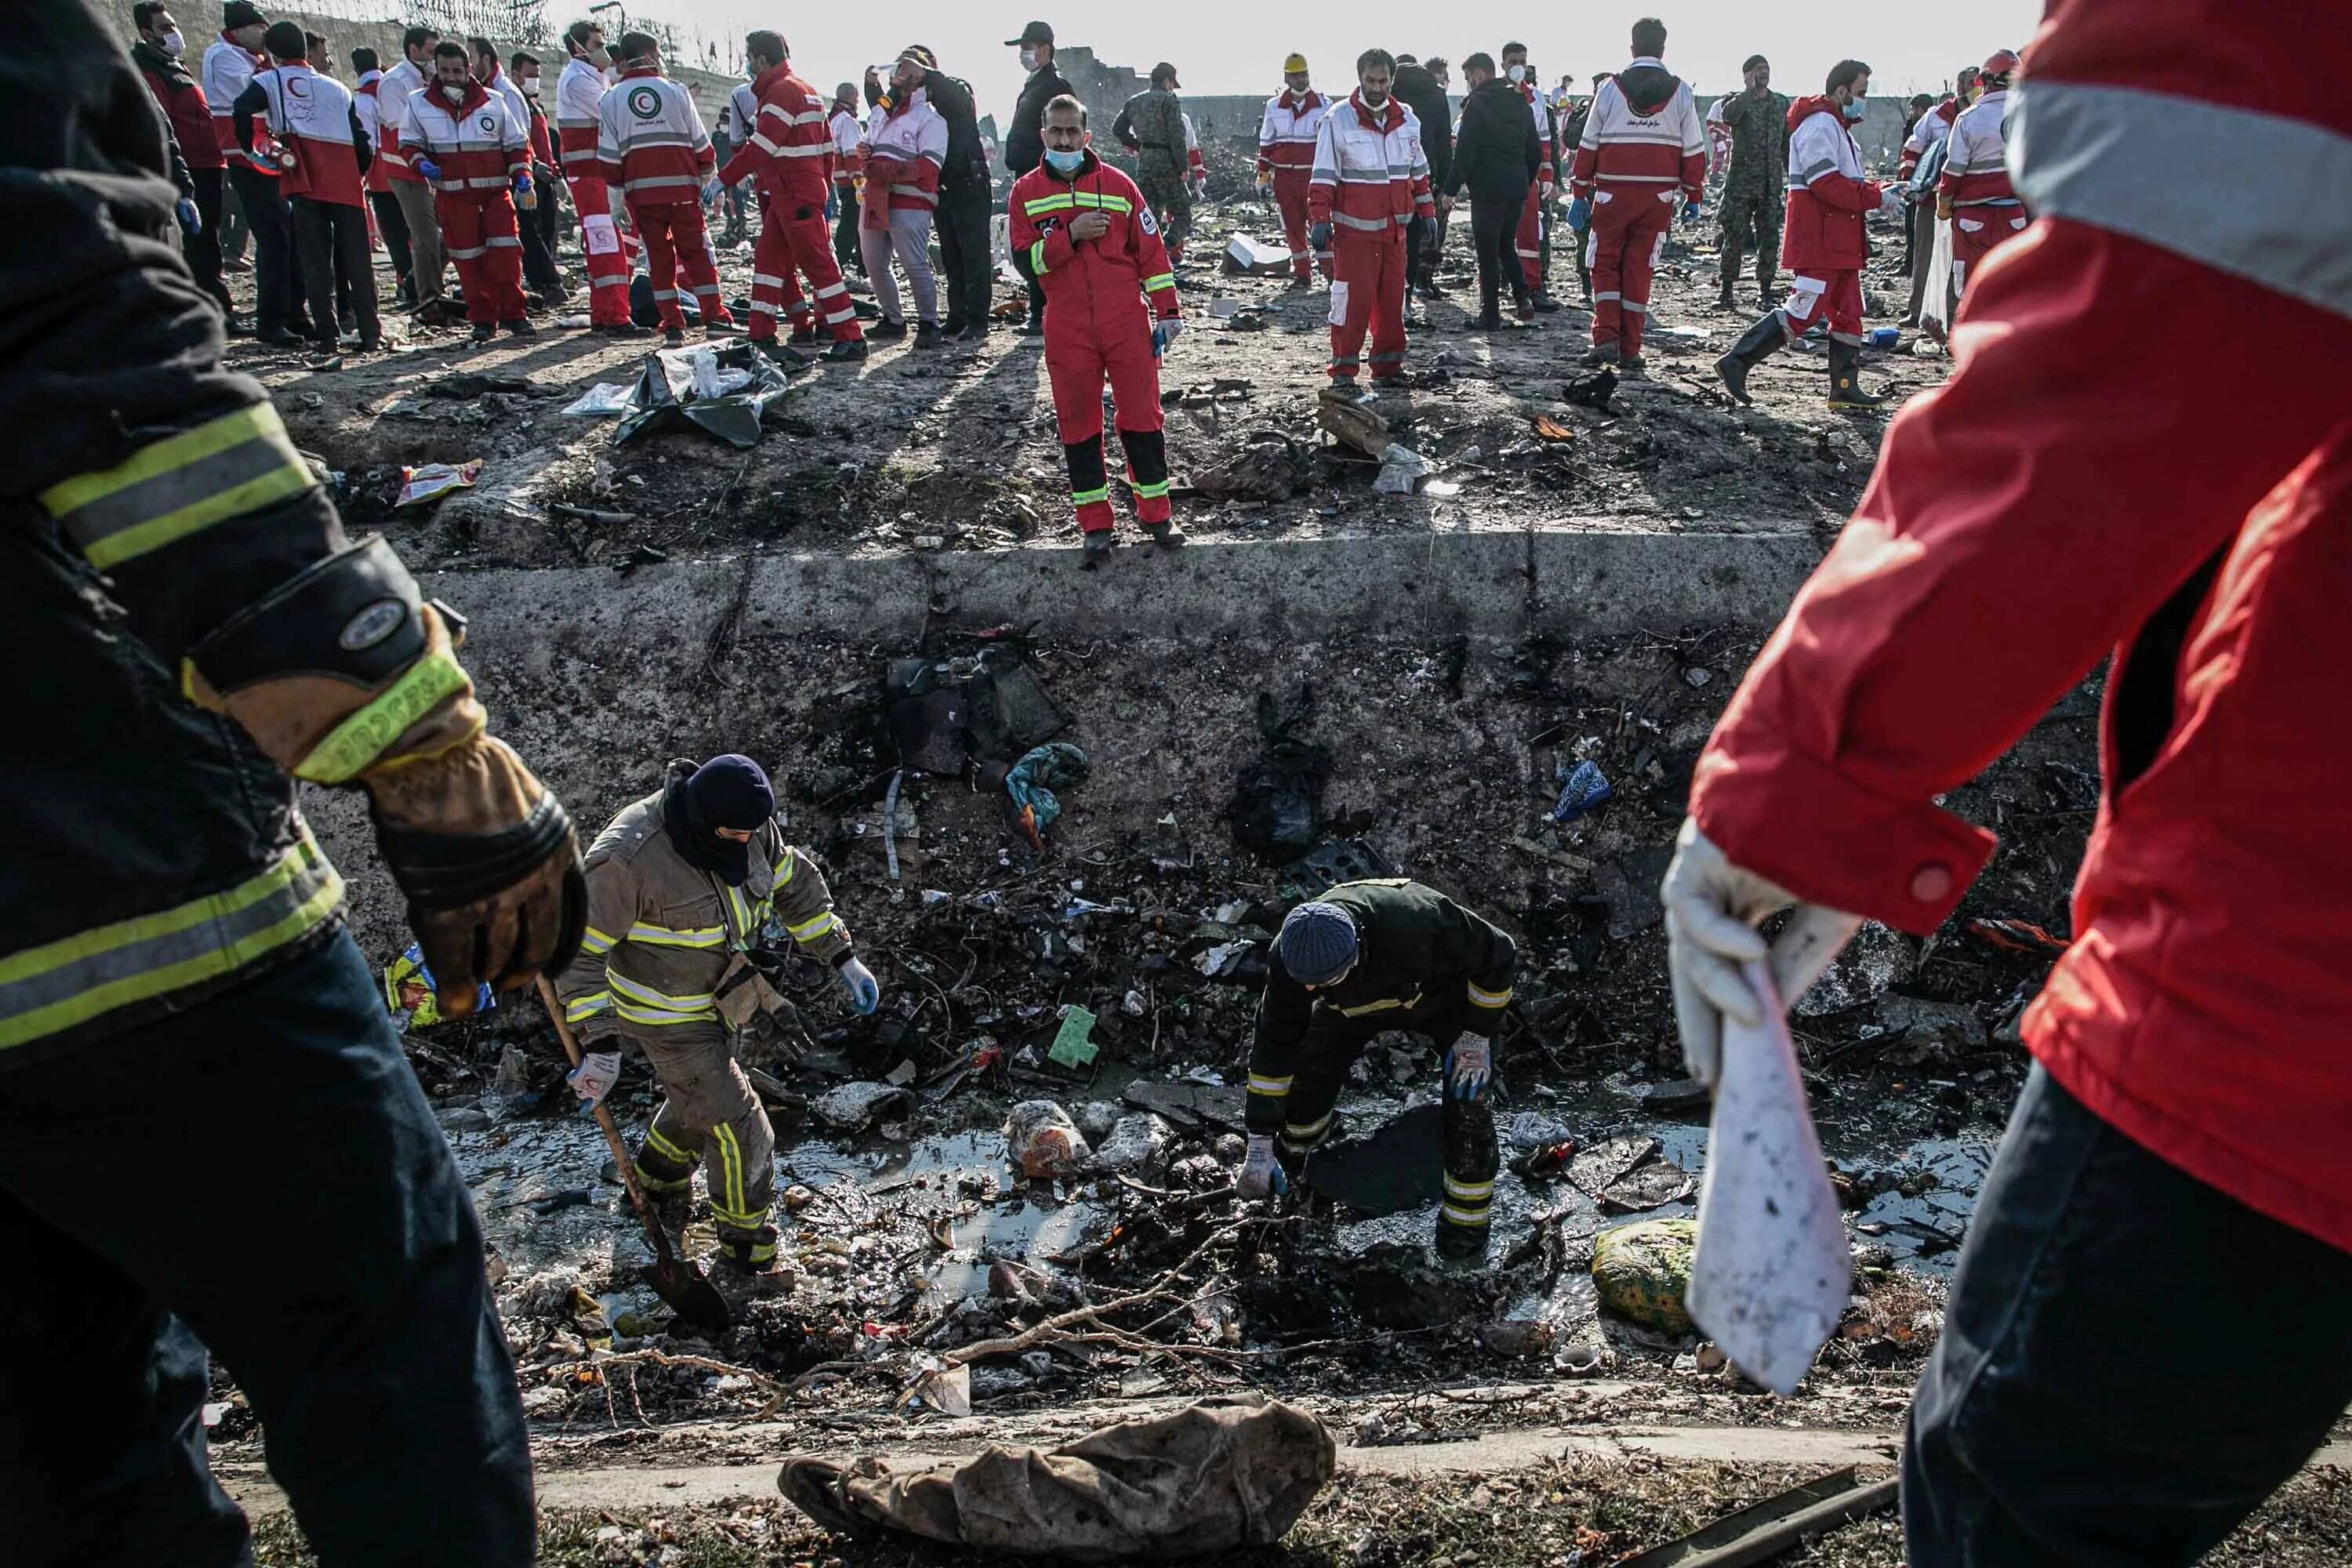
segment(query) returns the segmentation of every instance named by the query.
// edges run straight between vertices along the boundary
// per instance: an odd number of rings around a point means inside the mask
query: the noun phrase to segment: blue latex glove
[[[1328,222],[1310,225],[1307,232],[1311,247],[1318,251],[1327,251],[1331,247],[1333,226]]]
[[[1151,335],[1155,358],[1160,357],[1166,349],[1182,331],[1182,323],[1181,320],[1167,320],[1154,325]]]
[[[185,236],[192,238],[200,235],[204,231],[201,215],[193,198],[182,195],[176,202],[174,210],[177,220]]]
[[[1685,223],[1695,223],[1700,218],[1701,206],[1699,202],[1694,200],[1686,203],[1682,211],[1682,221]]]
[[[528,171],[518,172],[513,183],[513,192],[518,198],[529,197],[533,192],[533,183]]]
[[[836,220],[839,216],[839,199],[837,187],[828,195],[824,212],[824,217],[829,222]]]
[[[878,982],[869,970],[854,955],[840,965],[840,975],[848,993],[854,1010],[862,1015],[869,1015],[877,1010],[880,995]]]
[[[714,176],[702,187],[701,194],[702,200],[707,204],[716,203],[719,198],[723,190],[721,183]]]
[[[1580,196],[1572,200],[1569,210],[1568,220],[1570,227],[1580,233],[1589,229],[1591,212],[1591,198]]]
[[[1486,1037],[1466,1033],[1458,1037],[1447,1055],[1444,1066],[1447,1096],[1459,1100],[1475,1100],[1484,1093],[1491,1078],[1491,1044]]]
[[[413,160],[413,166],[426,181],[437,181],[440,174],[440,168],[436,162],[425,157],[419,156]]]

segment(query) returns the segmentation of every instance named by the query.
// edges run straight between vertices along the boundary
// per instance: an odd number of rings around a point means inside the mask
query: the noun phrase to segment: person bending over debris
[[[1292,1177],[1333,1129],[1337,1098],[1351,1066],[1378,1034],[1395,1028],[1428,1035],[1444,1055],[1444,1194],[1434,1230],[1439,1253],[1452,1261],[1475,1261],[1486,1254],[1498,1156],[1491,1104],[1492,1040],[1511,996],[1517,954],[1510,937],[1433,889],[1402,879],[1345,882],[1290,911],[1276,938],[1251,1055],[1245,1113],[1247,1152],[1238,1190],[1245,1199],[1267,1196],[1278,1168]]]
[[[581,1036],[585,1060],[570,1079],[590,1107],[601,1101],[619,1076],[618,1041],[625,1038],[645,1052],[666,1094],[635,1156],[635,1175],[649,1195],[683,1195],[697,1165],[708,1158],[709,1200],[723,1258],[748,1274],[774,1270],[778,1233],[772,1223],[774,1137],[769,1119],[735,1054],[735,1035],[759,1018],[770,992],[757,962],[772,919],[810,955],[835,966],[857,1012],[872,1013],[879,1000],[878,983],[857,957],[816,864],[782,837],[770,779],[753,760],[730,753],[700,764],[674,761],[663,788],[623,809],[593,841],[587,854],[587,930],[576,961],[555,983],[568,1021]]]
[[[1359,89],[1323,117],[1318,128],[1308,193],[1310,242],[1335,257],[1328,317],[1331,346],[1330,385],[1339,392],[1353,393],[1368,331],[1371,339],[1370,367],[1374,386],[1401,385],[1406,349],[1404,310],[1410,237],[1435,216],[1429,167],[1421,149],[1418,118],[1390,94],[1394,62],[1387,51],[1372,48],[1358,58]]]
[[[772,347],[776,340],[776,316],[785,304],[785,280],[796,272],[806,279],[814,314],[833,335],[825,358],[834,361],[863,361],[867,353],[865,338],[835,256],[825,216],[835,149],[823,99],[791,69],[786,43],[776,31],[760,30],[747,35],[747,59],[760,109],[757,121],[743,129],[747,139],[719,178],[727,184],[755,177],[762,199],[763,223],[755,251],[750,335],[754,342]],[[796,327],[793,341],[814,341],[814,321],[804,333]]]
[[[234,1377],[268,1436],[268,1467],[324,1563],[445,1563],[524,1568],[535,1556],[527,1432],[467,1193],[342,914],[342,885],[297,811],[295,780],[366,792],[382,860],[400,888],[446,1016],[471,1016],[479,983],[508,990],[571,960],[586,898],[569,817],[487,723],[456,649],[463,621],[433,604],[384,542],[349,542],[333,502],[255,382],[221,367],[222,321],[167,235],[174,205],[163,137],[132,66],[91,3],[17,7],[0,66],[17,177],[0,183],[0,231],[23,239],[0,253],[9,335],[0,426],[16,431],[0,531],[0,606],[33,671],[11,689],[18,728],[0,761],[0,1250],[6,1262],[11,1357],[0,1402],[0,1560],[90,1568],[251,1564],[246,1519],[208,1473],[203,1422],[209,1350]],[[233,1192],[195,1190],[236,1126],[268,1147]]]
[[[702,203],[717,195],[716,156],[700,117],[686,87],[663,76],[657,43],[650,35],[632,31],[619,40],[622,74],[598,105],[596,162],[606,188],[619,187],[639,240],[667,344],[682,345],[684,319],[679,299],[681,280],[696,297],[705,333],[715,338],[735,323],[723,300]]]
[[[1903,1517],[1915,1568],[2189,1564],[2216,1544],[2325,1439],[2352,1397],[2352,1061],[2346,1047],[2352,847],[2341,807],[2352,780],[2340,670],[2352,640],[2352,432],[2340,380],[2352,357],[2351,208],[2315,201],[2294,159],[2341,155],[2351,126],[2340,86],[2352,47],[2334,0],[2288,0],[2254,11],[2056,0],[2035,43],[2014,180],[2036,221],[1969,281],[1950,379],[1895,417],[1861,505],[1747,676],[1696,768],[1690,816],[1664,889],[1678,1025],[1696,1077],[1714,1078],[1723,1015],[1759,1022],[1762,1004],[1737,967],[1765,954],[1752,924],[1796,897],[1811,903],[1791,924],[1834,932],[1823,907],[1926,936],[1945,921],[1994,848],[1994,837],[1938,807],[2112,654],[2105,690],[2102,798],[2074,894],[2074,935],[2021,1026],[2036,1061],[1979,1199],[1903,1445]],[[2149,323],[2208,320],[2225,299],[2233,340],[2267,345],[2258,366],[2227,376]],[[2271,147],[2277,165],[2185,155],[2154,191],[2138,150]],[[2216,1345],[2215,1325],[2244,1321],[2249,1289],[2295,1317]],[[2312,395],[2247,396],[2253,384]]]
[[[1092,152],[1085,106],[1066,94],[1045,108],[1044,162],[1016,181],[1009,198],[1011,250],[1019,271],[1044,289],[1048,302],[1045,360],[1086,552],[1091,560],[1109,552],[1114,521],[1103,447],[1102,391],[1108,382],[1139,524],[1162,547],[1182,542],[1173,529],[1158,374],[1158,357],[1183,327],[1174,279],[1156,222],[1135,184]]]
[[[1851,58],[1832,68],[1823,95],[1799,100],[1790,110],[1789,182],[1782,258],[1794,274],[1787,301],[1758,321],[1715,366],[1735,400],[1750,405],[1746,380],[1755,365],[1818,321],[1827,321],[1831,383],[1827,403],[1832,409],[1875,410],[1885,401],[1859,386],[1864,304],[1861,271],[1865,257],[1864,224],[1873,211],[1903,211],[1901,190],[1864,178],[1860,151],[1848,127],[1865,113],[1870,67]]]
[[[531,334],[522,287],[521,247],[513,194],[530,189],[528,132],[503,98],[474,79],[466,46],[445,40],[434,47],[434,80],[411,93],[399,127],[403,150],[412,168],[433,186],[437,229],[458,272],[476,342],[488,342],[501,324],[513,335]]]

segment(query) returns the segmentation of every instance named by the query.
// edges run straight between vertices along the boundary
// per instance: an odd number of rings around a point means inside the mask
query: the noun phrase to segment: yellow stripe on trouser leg
[[[764,1222],[764,1215],[749,1208],[744,1163],[740,1141],[731,1128],[722,1123],[711,1128],[711,1136],[719,1151],[719,1191],[714,1192],[711,1201],[714,1216],[720,1224],[746,1230],[757,1230]]]
[[[661,1133],[656,1127],[648,1129],[646,1137],[646,1145],[662,1157],[689,1168],[696,1163],[697,1156],[680,1147]]]

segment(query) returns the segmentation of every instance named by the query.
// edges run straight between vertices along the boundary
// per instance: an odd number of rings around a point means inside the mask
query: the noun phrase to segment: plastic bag
[[[474,487],[484,464],[483,459],[471,459],[456,466],[440,463],[402,468],[403,485],[394,505],[396,509],[425,504],[457,489]]]

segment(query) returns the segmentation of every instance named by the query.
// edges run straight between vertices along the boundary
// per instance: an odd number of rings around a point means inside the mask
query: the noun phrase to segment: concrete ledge
[[[530,666],[554,636],[622,647],[652,632],[671,641],[713,626],[742,593],[745,628],[909,640],[935,621],[972,626],[1013,622],[1053,635],[1232,636],[1295,638],[1351,634],[1523,636],[1537,633],[1605,635],[1700,622],[1763,626],[1776,621],[1821,554],[1812,533],[1798,529],[1664,534],[1553,527],[1539,530],[1190,544],[1173,554],[1128,543],[1095,571],[1082,568],[1076,548],[1055,546],[988,552],[752,555],[664,563],[621,574],[604,567],[429,573],[427,588],[474,617],[474,647]]]

